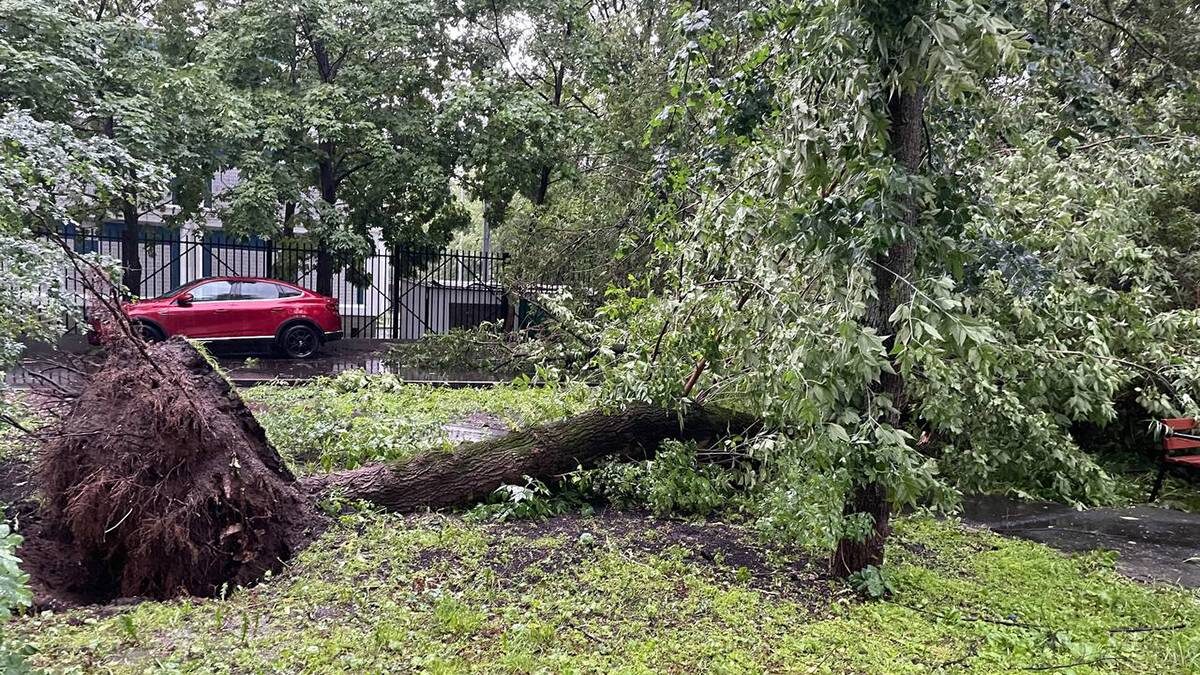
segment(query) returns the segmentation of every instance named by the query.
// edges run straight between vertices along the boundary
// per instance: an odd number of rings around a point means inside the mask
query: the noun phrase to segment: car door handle
[[[212,310],[216,313],[226,313],[230,311],[230,310],[226,308],[222,309],[223,308],[219,308]]]

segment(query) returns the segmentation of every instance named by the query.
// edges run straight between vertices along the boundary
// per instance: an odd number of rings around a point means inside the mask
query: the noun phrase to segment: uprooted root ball
[[[38,465],[45,499],[44,524],[47,531],[69,541],[85,558],[102,563],[113,594],[169,598],[180,594],[213,595],[225,584],[245,584],[258,580],[265,571],[276,569],[311,538],[320,518],[236,392],[193,346],[180,338],[157,344],[113,343],[106,365],[90,380],[57,434],[45,445]]]

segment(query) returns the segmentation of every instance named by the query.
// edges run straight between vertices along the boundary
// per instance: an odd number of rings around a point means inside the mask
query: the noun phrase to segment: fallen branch
[[[1123,627],[1108,629],[1107,632],[1114,633],[1132,633],[1181,630],[1188,628],[1189,624],[1181,623],[1179,624],[1164,626],[1137,626]]]

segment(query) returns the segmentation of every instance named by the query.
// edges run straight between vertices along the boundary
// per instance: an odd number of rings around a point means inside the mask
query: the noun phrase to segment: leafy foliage
[[[199,45],[207,63],[220,74],[236,107],[231,160],[240,177],[221,212],[227,227],[235,232],[280,236],[301,226],[324,247],[349,260],[368,251],[370,230],[377,228],[388,243],[445,245],[453,231],[465,225],[466,214],[450,192],[449,176],[454,156],[435,124],[436,103],[452,59],[446,39],[447,6],[437,2],[368,1],[304,2],[294,6],[264,0],[229,6],[212,19],[213,30]]]
[[[54,341],[80,302],[62,282],[66,258],[58,247],[32,237],[39,230],[59,231],[64,224],[79,228],[102,215],[111,204],[132,194],[155,195],[166,193],[167,167],[139,155],[138,141],[149,131],[135,124],[128,135],[100,133],[94,124],[102,116],[127,112],[115,90],[106,99],[100,95],[125,59],[137,58],[120,47],[131,28],[125,24],[80,19],[68,3],[34,3],[6,0],[0,4],[0,61],[6,65],[0,96],[0,266],[5,271],[0,286],[0,371],[11,367],[22,348],[22,340]]]
[[[674,101],[656,118],[651,137],[663,150],[649,229],[655,252],[647,271],[608,291],[607,302],[593,317],[578,316],[569,328],[595,342],[606,402],[655,401],[669,406],[726,405],[760,414],[774,430],[741,445],[758,470],[744,505],[767,532],[823,548],[862,533],[868,524],[843,512],[853,486],[880,481],[894,503],[952,506],[961,490],[989,490],[1092,503],[1112,501],[1114,481],[1079,444],[1079,428],[1112,425],[1120,411],[1145,417],[1196,413],[1200,381],[1195,305],[1180,298],[1182,266],[1163,263],[1190,251],[1191,240],[1160,234],[1190,231],[1189,195],[1197,150],[1195,76],[1186,57],[1166,67],[1127,31],[1113,30],[1098,2],[1051,9],[1030,3],[819,2],[739,15],[728,21],[699,8],[679,18],[678,28],[689,40],[674,56]],[[925,96],[928,139],[918,174],[909,174],[889,153],[890,97],[918,88]],[[879,331],[868,327],[867,314],[879,296],[879,253],[907,241],[918,250],[913,276],[900,279],[913,292]],[[908,401],[896,426],[883,419],[896,402],[876,385],[891,372],[902,374]],[[1113,84],[1102,75],[1114,67],[1137,76]],[[912,203],[921,205],[915,224],[904,224]],[[1157,18],[1141,29],[1172,31]],[[1081,30],[1067,17],[1088,18]]]
[[[848,580],[851,586],[860,593],[867,597],[875,599],[882,599],[894,593],[895,589],[888,578],[887,573],[882,569],[872,565],[868,566],[852,574]]]
[[[7,524],[0,522],[0,668],[5,673],[17,673],[25,671],[25,658],[29,650],[18,642],[12,641],[6,638],[6,623],[12,618],[12,610],[30,606],[31,596],[26,585],[28,577],[18,566],[20,561],[15,555],[15,551],[23,539],[11,531]]]
[[[420,341],[396,343],[387,350],[386,361],[394,367],[441,373],[474,372],[504,378],[536,374],[535,349],[523,333],[509,334],[498,324],[485,322],[474,328],[454,328],[445,333],[425,335]]]

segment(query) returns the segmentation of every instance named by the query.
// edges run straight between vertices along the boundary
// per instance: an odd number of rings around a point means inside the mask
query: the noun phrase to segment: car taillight
[[[326,303],[328,308],[336,312],[339,308],[339,300],[336,298],[326,298]]]

